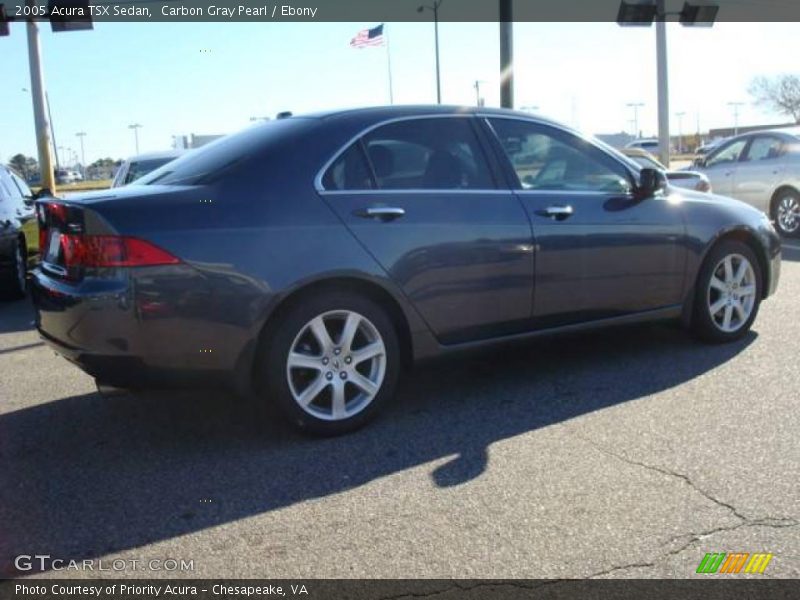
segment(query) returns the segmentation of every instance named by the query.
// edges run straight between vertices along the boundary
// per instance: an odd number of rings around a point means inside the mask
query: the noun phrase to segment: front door
[[[518,193],[532,221],[536,251],[535,264],[534,315],[539,327],[586,321],[677,305],[682,301],[685,268],[684,225],[679,207],[663,194],[643,199],[634,197],[632,174],[619,160],[587,141],[566,131],[536,122],[493,117],[488,123],[497,136],[498,148],[507,157],[511,176],[517,179]]]

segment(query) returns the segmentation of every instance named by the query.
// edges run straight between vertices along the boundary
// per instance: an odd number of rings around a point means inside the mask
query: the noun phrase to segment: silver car
[[[132,157],[124,161],[116,172],[111,187],[114,188],[127,185],[162,166],[181,156],[186,151],[180,150],[168,150],[170,151],[154,152],[140,155]]]
[[[692,169],[700,171],[708,177],[715,193],[743,201],[763,211],[770,216],[779,232],[785,236],[796,235],[800,230],[800,128],[753,132],[730,138],[705,157],[697,159]]]

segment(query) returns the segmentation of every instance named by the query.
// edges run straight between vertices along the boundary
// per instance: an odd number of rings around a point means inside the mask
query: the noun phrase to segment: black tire
[[[797,210],[800,205],[800,194],[795,190],[789,189],[785,189],[777,193],[772,203],[770,216],[779,234],[784,237],[795,237],[800,235],[800,215],[788,220],[781,219],[779,213],[782,203],[788,203]]]
[[[724,240],[711,249],[701,268],[696,282],[692,324],[693,331],[698,338],[711,343],[726,343],[740,339],[749,331],[758,313],[763,289],[763,275],[756,255],[747,244],[733,240]],[[716,302],[724,301],[719,292],[711,290],[711,279],[719,269],[724,269],[720,263],[728,257],[744,257],[749,263],[753,270],[755,291],[753,297],[753,303],[748,317],[737,324],[734,330],[727,332],[712,314],[711,307]],[[736,290],[731,290],[729,294],[736,294]],[[723,308],[723,312],[729,309]]]
[[[0,297],[9,300],[15,300],[25,297],[27,290],[27,255],[25,246],[18,237],[13,244],[10,258],[11,260],[11,267],[4,272],[0,272]]]
[[[376,417],[395,394],[400,370],[400,353],[398,337],[394,325],[384,310],[372,300],[361,295],[341,290],[332,290],[313,296],[306,296],[280,315],[276,323],[266,329],[257,354],[255,371],[258,394],[257,402],[261,403],[263,408],[276,408],[296,429],[317,435],[330,436],[343,434],[358,429]],[[319,372],[318,378],[329,377],[333,371],[334,377],[318,398],[320,405],[311,404],[309,410],[303,408],[295,398],[289,376],[298,372],[288,370],[289,355],[294,345],[303,343],[301,333],[312,334],[306,328],[314,318],[324,315],[329,324],[333,319],[333,329],[328,329],[331,339],[338,342],[344,334],[334,332],[339,313],[353,313],[367,320],[360,322],[373,334],[379,335],[385,351],[383,355],[382,380],[377,391],[361,410],[345,418],[326,420],[308,411],[322,412],[329,409],[323,404],[329,394],[331,416],[333,413],[333,389],[338,382],[339,369],[357,368],[354,362],[351,367],[344,367],[344,355],[336,357],[337,367],[333,366],[333,354],[315,346],[309,354],[328,357],[331,362]],[[351,382],[340,383],[353,397],[346,404],[358,405],[358,398],[370,395]],[[315,371],[304,371],[301,367],[298,374],[316,382]],[[315,344],[317,337],[313,336],[307,344]]]

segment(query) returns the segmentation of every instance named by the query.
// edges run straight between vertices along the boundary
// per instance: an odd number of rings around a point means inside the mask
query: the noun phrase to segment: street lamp
[[[682,128],[682,119],[686,112],[682,111],[675,114],[678,119],[678,152],[680,155],[683,151]]]
[[[139,147],[138,130],[143,126],[140,124],[136,123],[128,126],[128,128],[133,130],[134,132],[135,141],[136,155],[139,155]]]
[[[81,156],[81,169],[84,180],[86,177],[85,154],[84,143],[84,139],[87,134],[84,132],[79,132],[75,134],[80,140]]]
[[[634,137],[638,139],[640,137],[639,126],[639,108],[643,107],[645,104],[641,102],[637,102],[633,103],[627,103],[626,106],[632,108],[633,108],[634,114],[633,122],[634,126]]]
[[[441,104],[440,68],[439,46],[438,23],[438,10],[444,0],[434,0],[433,5],[420,5],[417,9],[417,13],[423,13],[426,9],[432,11],[434,16],[435,42],[436,81],[437,93],[437,104]]]
[[[733,107],[734,123],[734,136],[738,134],[738,125],[739,111],[739,107],[744,105],[744,102],[728,102],[727,105]]]
[[[669,168],[669,144],[670,140],[669,125],[667,52],[666,29],[666,16],[671,15],[679,15],[681,24],[685,26],[694,26],[709,27],[713,26],[719,7],[712,3],[704,1],[685,2],[682,10],[678,13],[668,13],[665,9],[665,0],[622,0],[616,22],[622,26],[649,26],[656,20],[656,45],[659,137],[659,153],[662,162]]]

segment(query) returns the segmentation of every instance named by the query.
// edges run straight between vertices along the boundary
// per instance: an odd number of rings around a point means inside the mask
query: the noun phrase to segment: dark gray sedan
[[[427,106],[362,109],[278,120],[229,136],[173,162],[125,188],[36,205],[44,243],[42,265],[32,275],[38,329],[49,344],[103,384],[127,388],[218,383],[255,394],[301,428],[326,435],[351,430],[373,417],[393,396],[401,371],[416,360],[476,346],[586,328],[658,319],[679,319],[705,341],[726,342],[742,337],[752,325],[761,301],[775,291],[779,278],[780,240],[764,214],[735,200],[668,187],[662,173],[641,167],[615,151],[554,122],[512,111]]]

